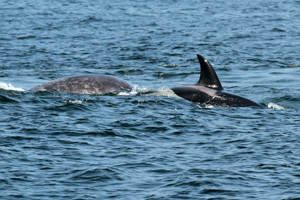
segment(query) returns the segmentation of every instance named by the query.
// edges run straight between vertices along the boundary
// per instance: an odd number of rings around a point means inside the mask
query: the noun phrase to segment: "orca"
[[[201,74],[198,83],[191,85],[174,87],[170,89],[177,95],[183,98],[192,102],[199,103],[204,105],[208,105],[224,107],[262,107],[258,103],[242,97],[229,93],[223,92],[223,88],[215,71],[209,62],[201,55],[197,54],[198,59],[200,63],[201,69]]]
[[[107,75],[78,75],[80,76],[75,76],[63,78],[51,81],[35,87],[29,90],[44,91],[61,91],[69,93],[88,94],[104,94],[121,91],[125,90],[129,91],[133,88],[131,84],[126,81],[119,78]]]

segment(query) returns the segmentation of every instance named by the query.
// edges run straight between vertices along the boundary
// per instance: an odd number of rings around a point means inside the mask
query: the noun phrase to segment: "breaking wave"
[[[0,82],[0,89],[8,90],[19,91],[25,91],[25,90],[21,88],[17,88],[13,86],[9,83],[8,84],[6,83]]]

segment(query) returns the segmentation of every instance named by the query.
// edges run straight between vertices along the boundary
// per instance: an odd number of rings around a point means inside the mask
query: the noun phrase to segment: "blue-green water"
[[[124,1],[0,1],[0,128],[0,199],[9,199],[300,199],[300,110],[300,31],[299,27],[300,11],[300,1],[191,1]],[[226,91],[248,98],[263,105],[265,109],[210,107],[204,107],[171,95],[168,88],[182,85],[193,84],[198,81],[200,69],[196,54],[201,54],[212,63]],[[135,91],[113,95],[85,95],[54,92],[43,92],[25,91],[39,84],[58,78],[82,74],[101,74],[119,77],[135,85]],[[135,92],[157,90],[157,95],[139,96]]]

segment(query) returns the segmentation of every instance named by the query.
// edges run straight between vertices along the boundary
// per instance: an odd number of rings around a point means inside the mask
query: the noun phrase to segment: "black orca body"
[[[121,91],[126,90],[132,90],[132,85],[126,81],[112,76],[100,75],[82,75],[80,76],[75,76],[63,78],[51,81],[35,87],[29,90],[46,91],[61,91],[70,93],[89,94],[104,94]]]
[[[248,99],[235,95],[223,92],[223,88],[219,80],[219,79],[210,63],[202,56],[198,54],[197,56],[199,60],[201,68],[201,75],[197,84],[191,85],[175,87],[171,88],[175,94],[189,101],[206,105],[218,106],[229,107],[249,107],[251,106],[262,107],[258,104]]]

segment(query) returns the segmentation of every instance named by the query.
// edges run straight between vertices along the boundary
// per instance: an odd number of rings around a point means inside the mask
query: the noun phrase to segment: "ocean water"
[[[300,57],[300,31],[299,27],[300,11],[300,1],[295,0],[287,1],[203,1],[173,0],[135,1],[131,0],[101,1],[46,1],[42,0],[8,1],[2,0],[0,4],[0,190],[0,199],[180,199],[300,199]],[[212,63],[225,90],[250,99],[262,105],[264,109],[216,107],[194,104],[172,94],[171,87],[196,83],[199,79],[200,69],[196,54],[201,54]],[[134,91],[105,95],[85,95],[60,92],[45,92],[27,91],[32,87],[58,78],[82,74],[100,74],[116,76],[134,84]],[[155,91],[152,95],[137,95],[137,92]]]

